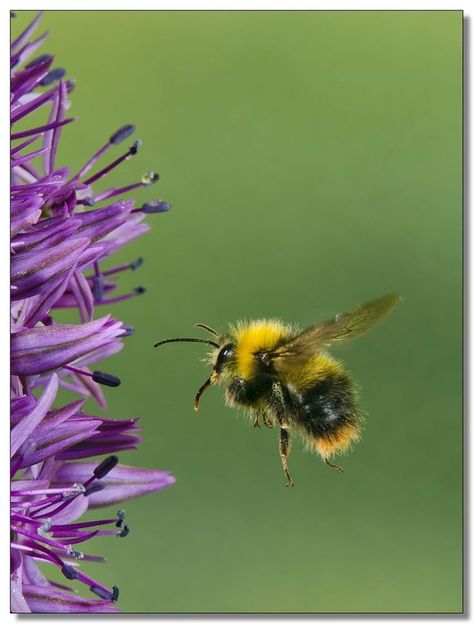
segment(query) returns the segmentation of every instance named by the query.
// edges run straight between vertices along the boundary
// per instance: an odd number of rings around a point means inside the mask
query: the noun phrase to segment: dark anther
[[[118,586],[113,586],[112,590],[112,601],[115,602],[118,600],[119,596],[119,590]]]
[[[171,204],[159,199],[157,200],[152,200],[143,204],[141,208],[141,211],[146,214],[165,212],[171,209]]]
[[[70,580],[73,580],[77,578],[77,573],[76,569],[72,566],[66,564],[62,566],[61,570],[64,576]]]
[[[67,71],[63,68],[56,68],[48,73],[43,79],[40,83],[41,86],[48,86],[54,82],[61,79],[65,74],[66,72]]]
[[[125,331],[125,333],[121,334],[121,337],[127,337],[132,335],[135,333],[135,329],[131,326],[123,323],[123,328]]]
[[[134,289],[134,292],[138,295],[142,294],[146,292],[146,288],[142,287],[138,287]]]
[[[138,151],[142,144],[143,143],[139,140],[136,140],[133,144],[129,149],[129,153],[132,155],[135,155]]]
[[[30,61],[30,62],[25,65],[25,69],[28,69],[46,61],[51,60],[54,58],[52,56],[47,54],[43,54]]]
[[[128,525],[126,524],[124,524],[121,531],[117,536],[121,538],[123,538],[127,536],[129,534],[130,530]]]
[[[113,593],[108,590],[98,586],[90,586],[90,590],[95,594],[101,598],[105,600],[113,600]]]
[[[125,510],[121,510],[123,509],[117,511],[117,521],[115,525],[119,529],[122,525],[125,519],[125,514],[126,516]]]
[[[121,384],[121,380],[117,377],[100,371],[94,371],[92,375],[92,379],[96,382],[103,385],[110,387],[117,387]]]
[[[148,187],[149,187],[156,183],[159,179],[159,174],[155,172],[149,172],[142,175],[142,184]]]
[[[96,275],[98,276],[94,276],[93,281],[93,289],[92,287],[94,297],[96,301],[101,301],[103,297],[104,291],[104,279],[102,275]]]
[[[116,455],[111,455],[103,460],[94,470],[93,473],[97,479],[101,479],[109,473],[118,463],[118,459]]]
[[[99,483],[95,483],[88,487],[84,493],[84,496],[88,496],[97,492],[102,491],[105,487],[104,485]]]
[[[135,270],[140,267],[143,263],[144,262],[144,258],[143,257],[139,257],[134,261],[130,263],[130,269]]]
[[[86,206],[91,207],[95,205],[95,199],[92,197],[87,197],[82,200],[83,205]]]
[[[123,141],[135,132],[135,126],[131,124],[127,124],[118,129],[115,133],[112,134],[109,140],[110,143],[115,145],[120,143]]]

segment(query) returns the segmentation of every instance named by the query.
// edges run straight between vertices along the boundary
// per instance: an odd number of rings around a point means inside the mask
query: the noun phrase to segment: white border
[[[464,10],[466,19],[471,19],[468,2],[407,0],[396,2],[318,2],[307,0],[275,0],[220,1],[214,0],[174,0],[136,0],[133,5],[123,0],[106,3],[89,0],[70,0],[67,5],[57,0],[50,0],[40,8],[48,10],[266,10]],[[9,204],[9,153],[7,149],[1,150],[0,177],[1,204],[3,208],[0,212],[0,272],[1,292],[8,293],[9,283],[8,267],[9,257],[8,233],[9,227],[9,217],[7,208]],[[3,9],[0,24],[1,67],[2,87],[6,93],[1,99],[0,127],[7,146],[9,141],[9,99],[7,95],[9,91],[9,32],[10,24],[9,11]],[[178,620],[182,622],[238,620],[274,622],[315,619],[319,622],[339,621],[351,619],[375,621],[381,621],[390,617],[363,615],[357,617],[329,616],[282,617],[230,616],[226,618],[217,616],[169,616],[155,615],[162,621]],[[9,560],[8,501],[9,480],[2,489],[7,498],[3,506],[1,543],[4,554],[0,568],[0,602],[4,615],[9,613],[9,576],[7,564]],[[0,370],[3,424],[5,428],[5,452],[0,453],[2,476],[9,474],[8,423],[9,386],[8,381],[9,362],[7,349],[0,350]],[[472,219],[466,219],[465,247],[466,261],[465,272],[466,280],[465,287],[466,325],[471,319],[468,310],[473,310],[468,296],[473,290],[473,283],[468,242],[472,240]],[[7,345],[6,331],[9,326],[8,306],[3,302],[0,306],[0,324],[4,331],[1,344]],[[402,617],[405,622],[433,621],[460,618],[455,616],[425,615],[421,618],[411,617]],[[467,358],[472,349],[472,340],[468,341],[465,354],[466,368],[466,389],[473,386],[474,372],[467,365]],[[19,0],[9,9],[22,10],[38,10],[38,4],[27,0]],[[118,616],[106,616],[107,621],[114,621],[119,618],[134,621],[153,618],[152,614],[146,617],[122,615]],[[468,609],[472,593],[472,575],[467,574],[465,601]],[[474,428],[471,424],[469,440],[465,442],[466,453],[473,448]],[[465,75],[465,95],[467,103],[473,102],[469,94],[470,75]],[[472,179],[472,163],[466,154],[466,179]],[[466,491],[466,518],[472,517],[467,507],[471,497]],[[86,617],[89,622],[104,622],[104,617]],[[54,622],[66,622],[72,619],[55,615]],[[470,53],[464,62],[467,70],[471,67]],[[472,562],[472,552],[470,547],[466,562]],[[464,112],[470,119],[472,111],[471,106]],[[466,152],[470,141],[466,136]],[[465,196],[466,212],[469,197]],[[49,616],[42,616],[42,621],[49,620]],[[472,620],[470,614],[462,620]],[[472,540],[467,539],[465,544],[469,546]],[[469,417],[466,404],[465,418]],[[466,484],[471,481],[466,474]],[[470,335],[466,329],[466,339]],[[10,615],[10,619],[18,617]]]
[[[367,1],[363,2],[345,1],[323,2],[315,0],[171,0],[137,0],[132,5],[129,1],[121,0],[114,0],[114,2],[96,2],[92,0],[70,0],[67,4],[54,0],[50,0],[41,7],[46,10],[207,10],[463,10],[467,11],[469,4],[465,1],[458,2],[454,0],[411,0],[405,0],[396,2],[380,1]],[[38,4],[29,0],[19,0],[15,4],[15,10],[38,10]]]

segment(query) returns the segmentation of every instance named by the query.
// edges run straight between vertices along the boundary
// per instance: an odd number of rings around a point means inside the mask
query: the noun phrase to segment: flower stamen
[[[119,164],[128,159],[132,156],[137,154],[138,150],[141,145],[141,141],[136,140],[132,145],[127,151],[107,166],[86,180],[85,179],[84,184],[89,185],[95,182],[99,179],[104,176],[119,165]]]
[[[121,384],[121,380],[117,377],[113,375],[100,371],[96,371],[90,372],[70,365],[66,365],[62,367],[76,374],[86,376],[91,378],[97,383],[110,387],[117,387]]]
[[[132,212],[141,212],[145,214],[149,214],[160,213],[168,211],[172,208],[171,204],[160,199],[152,200],[145,203],[139,208],[132,210]]]

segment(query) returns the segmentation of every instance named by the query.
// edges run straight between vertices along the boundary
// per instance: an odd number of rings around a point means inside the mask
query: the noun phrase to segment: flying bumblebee
[[[276,320],[261,320],[238,323],[223,334],[201,323],[194,325],[214,335],[215,340],[196,338],[172,338],[158,342],[155,347],[172,342],[199,342],[211,345],[213,349],[209,356],[212,372],[196,394],[194,406],[197,412],[202,394],[213,382],[226,384],[226,398],[229,405],[241,405],[253,416],[253,427],[260,427],[260,418],[266,427],[279,426],[279,452],[288,487],[295,485],[287,466],[290,447],[290,431],[299,433],[310,449],[316,451],[328,466],[342,473],[343,469],[330,461],[335,454],[344,452],[360,438],[361,417],[357,404],[353,382],[341,363],[323,350],[334,343],[352,340],[363,335],[392,311],[399,300],[399,294],[389,294],[339,314],[331,319],[312,326],[302,331]]]

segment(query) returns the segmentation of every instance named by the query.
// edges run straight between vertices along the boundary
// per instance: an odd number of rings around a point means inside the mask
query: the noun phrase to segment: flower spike
[[[73,176],[70,169],[57,163],[58,148],[74,117],[66,116],[74,81],[67,78],[65,69],[54,66],[54,55],[37,53],[47,34],[34,35],[43,15],[41,11],[11,45],[11,230],[11,488],[10,511],[11,551],[11,610],[16,613],[116,613],[119,596],[118,585],[107,586],[81,569],[82,562],[104,562],[103,557],[89,552],[96,536],[126,537],[130,530],[123,509],[96,520],[80,521],[87,510],[157,491],[175,482],[169,472],[119,465],[118,453],[134,449],[142,442],[137,418],[117,419],[84,412],[85,400],[91,396],[102,410],[107,408],[103,387],[118,388],[122,380],[95,364],[117,353],[123,346],[122,338],[132,335],[134,329],[109,314],[100,317],[98,306],[136,297],[146,291],[142,286],[121,293],[118,277],[125,270],[137,270],[143,259],[121,264],[112,262],[105,270],[101,264],[130,241],[150,229],[142,220],[147,214],[168,210],[166,202],[151,200],[146,208],[135,208],[135,200],[123,199],[123,194],[136,188],[152,186],[158,179],[158,174],[147,174],[137,182],[96,192],[95,183],[139,153],[141,143],[138,139],[109,163],[101,161],[105,153],[128,139],[136,129],[131,123],[118,128]],[[37,562],[53,564],[64,576],[61,583],[47,579]],[[57,312],[66,307],[76,310],[77,320],[59,324]],[[75,400],[57,405],[61,387],[76,394]],[[88,598],[74,592],[81,585],[91,590]]]

